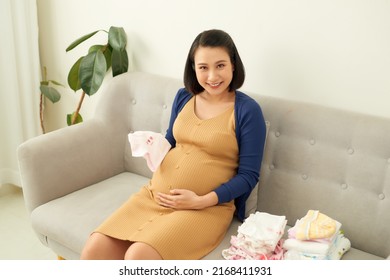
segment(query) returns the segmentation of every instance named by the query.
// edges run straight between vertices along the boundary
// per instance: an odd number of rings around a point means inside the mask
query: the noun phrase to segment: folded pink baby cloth
[[[128,139],[130,143],[133,157],[144,157],[150,170],[155,172],[161,163],[168,151],[170,150],[171,146],[168,141],[162,134],[150,131],[136,131],[128,134]]]

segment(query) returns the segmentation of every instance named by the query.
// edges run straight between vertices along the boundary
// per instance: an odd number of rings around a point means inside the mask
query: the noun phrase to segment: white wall
[[[101,42],[106,39],[103,33],[69,53],[65,52],[66,47],[80,36],[98,29],[108,30],[110,26],[123,26],[128,36],[128,51],[132,57],[132,69],[181,78],[188,49],[196,35],[205,29],[218,28],[227,31],[235,41],[247,70],[247,78],[242,90],[252,93],[283,97],[317,103],[390,118],[390,0],[239,0],[199,0],[195,1],[183,0],[38,0],[41,63],[48,68],[49,79],[54,79],[66,84],[68,71],[76,59],[85,53],[87,47],[93,42]],[[46,121],[49,130],[65,126],[65,115],[75,109],[80,95],[68,89],[62,89],[62,101],[54,105],[48,104],[46,111]],[[85,118],[91,117],[100,92],[84,101],[82,112]]]

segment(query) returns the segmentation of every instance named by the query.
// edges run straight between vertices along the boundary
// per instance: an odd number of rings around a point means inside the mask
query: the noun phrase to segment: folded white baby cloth
[[[292,250],[299,251],[311,254],[327,255],[335,242],[335,240],[329,243],[313,241],[305,240],[301,240],[291,238],[287,239],[286,239],[283,245],[283,248],[287,250]],[[339,236],[337,235],[336,235],[335,239]]]
[[[161,163],[168,151],[170,150],[171,146],[169,142],[162,134],[150,131],[136,131],[128,134],[128,139],[131,146],[132,156],[137,157],[144,157],[150,170],[155,172]]]
[[[332,243],[328,244],[319,243],[314,241],[304,241],[289,239],[285,240],[283,247],[286,251],[284,254],[284,259],[287,260],[340,260],[343,255],[351,248],[351,241],[342,234],[340,232],[336,237]]]
[[[238,229],[238,234],[243,235],[249,240],[260,242],[265,246],[269,247],[269,249],[273,251],[284,233],[285,228],[287,221],[285,216],[279,216],[266,213],[258,211],[250,215]]]

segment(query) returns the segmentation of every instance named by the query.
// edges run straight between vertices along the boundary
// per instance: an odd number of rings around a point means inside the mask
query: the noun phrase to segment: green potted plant
[[[108,36],[107,42],[102,45],[91,45],[86,56],[81,56],[72,66],[68,74],[68,84],[75,92],[81,89],[82,93],[75,112],[67,115],[67,122],[69,126],[83,121],[81,116],[80,111],[85,95],[91,96],[97,92],[102,84],[106,74],[112,67],[112,76],[114,77],[128,71],[128,55],[126,50],[127,40],[126,34],[123,28],[111,26],[108,32],[104,30],[98,30],[80,37],[68,46],[66,50],[67,52],[73,49],[80,44],[93,36],[100,31],[106,32]]]
[[[59,101],[61,97],[61,95],[57,89],[53,86],[63,86],[63,85],[56,81],[47,79],[47,70],[45,66],[43,69],[43,75],[44,79],[40,82],[40,102],[39,106],[40,114],[40,122],[42,133],[45,134],[44,117],[44,99],[46,98],[52,102],[53,104]]]

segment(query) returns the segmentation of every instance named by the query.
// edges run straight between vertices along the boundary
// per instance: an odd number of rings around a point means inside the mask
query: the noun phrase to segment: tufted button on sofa
[[[390,119],[382,118],[301,102],[249,93],[261,106],[269,128],[259,183],[247,201],[247,215],[256,211],[286,216],[288,226],[292,226],[311,209],[318,210],[340,222],[345,235],[351,242],[352,247],[342,259],[386,259],[390,254]],[[66,259],[77,259],[91,231],[143,185],[152,176],[143,158],[132,158],[127,136],[132,131],[149,130],[165,134],[170,115],[171,105],[178,89],[184,86],[180,80],[144,73],[134,72],[116,76],[100,93],[100,99],[93,118],[80,124],[65,128],[28,140],[19,147],[18,152],[23,191],[32,226],[41,242]],[[222,259],[221,251],[229,247],[230,236],[236,234],[240,221],[234,220],[222,243],[204,259]]]

